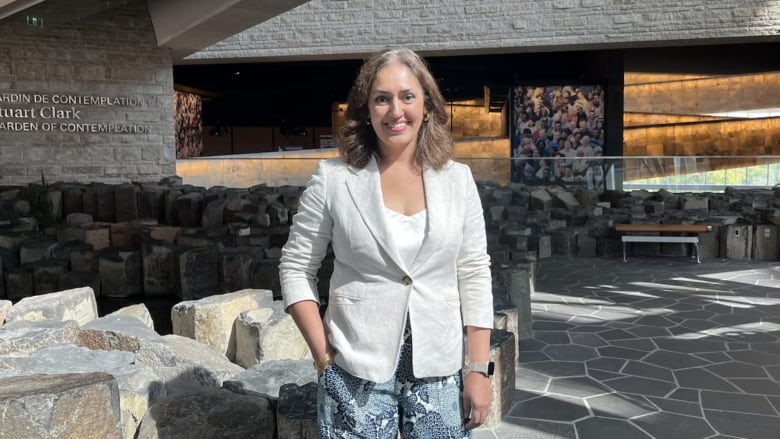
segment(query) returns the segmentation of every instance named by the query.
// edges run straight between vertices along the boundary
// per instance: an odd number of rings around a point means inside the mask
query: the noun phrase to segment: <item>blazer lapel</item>
[[[389,257],[397,266],[403,270],[404,264],[400,261],[398,252],[393,240],[388,231],[384,214],[384,204],[381,192],[381,187],[378,168],[375,159],[372,158],[366,166],[361,169],[351,168],[354,174],[351,178],[346,181],[346,185],[352,199],[365,224],[378,243],[385,251]]]
[[[427,218],[428,223],[426,234],[421,247],[410,269],[410,273],[414,273],[421,265],[434,258],[432,258],[449,230],[448,225],[447,217],[450,213],[451,199],[452,194],[444,173],[429,168],[425,170],[423,175],[426,200]]]

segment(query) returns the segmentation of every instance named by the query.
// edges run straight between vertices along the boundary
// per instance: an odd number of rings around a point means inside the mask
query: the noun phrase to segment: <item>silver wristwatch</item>
[[[468,368],[469,372],[477,372],[482,374],[488,377],[494,374],[494,362],[468,362]]]

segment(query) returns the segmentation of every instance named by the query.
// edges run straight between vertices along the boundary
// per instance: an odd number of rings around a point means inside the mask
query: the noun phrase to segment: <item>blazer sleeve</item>
[[[281,287],[285,308],[299,301],[310,300],[320,303],[317,287],[317,273],[326,254],[328,244],[331,240],[333,221],[327,207],[327,161],[321,161],[303,193],[299,201],[298,211],[294,216],[288,239],[282,250],[279,268]]]
[[[492,281],[490,267],[490,258],[487,251],[485,224],[481,202],[473,176],[469,168],[465,166],[465,215],[463,229],[463,237],[457,261],[458,288],[461,300],[461,308],[464,325],[493,329],[493,312]]]

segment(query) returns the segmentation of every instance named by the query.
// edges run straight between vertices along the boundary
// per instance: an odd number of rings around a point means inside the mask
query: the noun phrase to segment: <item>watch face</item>
[[[489,362],[488,364],[488,368],[487,373],[490,377],[491,376],[494,374],[494,362]]]

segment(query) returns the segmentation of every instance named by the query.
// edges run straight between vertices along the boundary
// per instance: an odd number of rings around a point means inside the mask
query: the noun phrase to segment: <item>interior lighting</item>
[[[748,119],[761,118],[780,117],[780,108],[766,108],[762,109],[741,110],[712,113],[705,113],[704,115],[717,117],[740,118]]]

